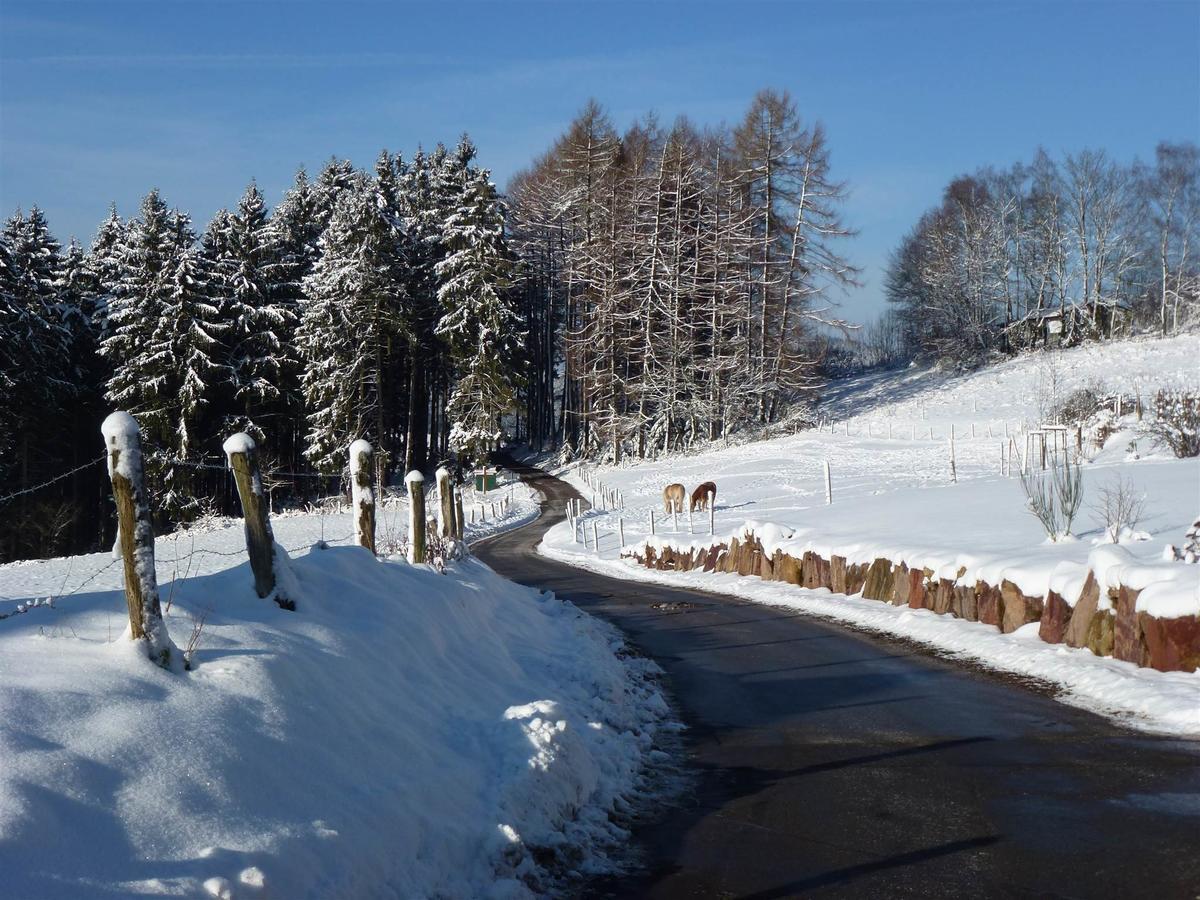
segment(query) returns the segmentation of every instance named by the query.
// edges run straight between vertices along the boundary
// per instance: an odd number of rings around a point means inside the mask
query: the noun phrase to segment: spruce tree
[[[288,377],[294,371],[296,310],[273,290],[272,275],[275,265],[265,201],[253,181],[239,202],[236,212],[216,218],[211,248],[223,301],[221,312],[229,327],[229,365],[233,389],[233,407],[225,430],[247,430],[259,440],[278,440],[277,429],[286,421]]]
[[[321,254],[305,284],[307,301],[297,340],[305,352],[304,390],[308,409],[307,457],[319,471],[340,472],[344,461],[344,448],[351,439],[366,436],[388,453],[392,448],[388,407],[395,399],[387,386],[403,323],[402,229],[387,200],[392,189],[386,166],[381,162],[380,177],[342,193],[321,241]]]
[[[499,418],[513,407],[518,379],[514,364],[520,340],[519,316],[509,294],[512,266],[504,238],[504,209],[486,171],[467,172],[457,206],[445,222],[442,242],[448,254],[436,267],[439,284],[437,295],[441,314],[435,331],[447,343],[456,381],[450,396],[451,445],[477,459],[500,438]]]
[[[121,245],[119,265],[111,289],[106,331],[100,345],[100,352],[112,368],[104,394],[109,403],[136,416],[145,436],[161,444],[169,442],[174,429],[170,412],[171,360],[154,353],[153,337],[166,304],[169,277],[173,273],[178,254],[178,226],[158,192],[154,189],[142,201],[139,217],[130,222]]]

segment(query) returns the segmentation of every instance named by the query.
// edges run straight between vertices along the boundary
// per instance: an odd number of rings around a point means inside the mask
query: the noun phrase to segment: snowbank
[[[170,673],[153,666],[126,638],[119,570],[103,555],[0,567],[0,609],[22,604],[87,579],[79,591],[0,623],[0,895],[39,898],[158,895],[312,898],[338,896],[528,896],[551,888],[563,873],[606,870],[606,852],[625,836],[612,813],[636,787],[666,708],[654,684],[654,665],[627,655],[616,631],[547,594],[514,585],[470,558],[442,575],[395,557],[384,562],[353,546],[296,552],[279,575],[299,609],[291,613],[255,596],[237,527],[158,541],[168,629],[182,647],[199,628],[191,673]],[[275,524],[281,544],[350,526],[348,513],[317,524],[314,517],[280,517]]]

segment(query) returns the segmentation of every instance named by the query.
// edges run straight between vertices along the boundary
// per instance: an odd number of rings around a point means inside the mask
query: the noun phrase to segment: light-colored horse
[[[684,503],[686,496],[686,488],[681,484],[677,483],[673,483],[664,488],[663,493],[664,508],[668,515],[674,512],[682,512],[684,507]]]

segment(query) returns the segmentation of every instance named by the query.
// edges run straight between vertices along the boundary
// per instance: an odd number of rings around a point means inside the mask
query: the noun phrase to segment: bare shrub
[[[1053,421],[1054,412],[1061,404],[1061,389],[1057,357],[1053,352],[1043,356],[1038,367],[1037,382],[1035,390],[1035,397],[1039,418],[1043,422]]]
[[[1026,497],[1028,511],[1041,523],[1047,535],[1053,542],[1068,535],[1081,504],[1083,495],[1082,467],[1078,461],[1073,463],[1068,456],[1064,455],[1060,464],[1056,459],[1047,473],[1022,473],[1021,484]]]
[[[1058,505],[1063,535],[1069,534],[1074,520],[1082,503],[1083,491],[1082,466],[1078,461],[1072,462],[1068,454],[1064,454],[1061,465],[1052,465],[1051,478],[1056,501]]]
[[[1114,480],[1101,486],[1097,491],[1097,502],[1091,507],[1103,523],[1107,538],[1113,543],[1118,543],[1124,530],[1132,531],[1140,520],[1144,511],[1144,496],[1137,493],[1131,480],[1119,474]]]
[[[1041,523],[1048,537],[1055,540],[1060,531],[1058,514],[1052,486],[1049,479],[1043,474],[1024,473],[1020,475],[1022,487],[1026,497],[1028,511]]]
[[[1181,388],[1165,388],[1158,391],[1153,401],[1154,419],[1143,427],[1146,433],[1171,449],[1177,458],[1200,456],[1200,391]]]
[[[191,630],[183,653],[185,668],[191,669],[195,652],[198,648],[210,609],[206,607],[191,615]]]

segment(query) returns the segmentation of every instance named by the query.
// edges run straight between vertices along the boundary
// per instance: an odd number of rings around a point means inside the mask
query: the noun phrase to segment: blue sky
[[[842,301],[845,317],[862,321],[882,308],[881,277],[886,255],[952,176],[986,164],[1005,165],[1031,156],[1040,144],[1056,154],[1088,146],[1105,148],[1119,159],[1150,158],[1159,139],[1200,139],[1200,2],[845,2],[841,3],[571,2],[410,3],[304,2],[22,2],[6,0],[0,8],[0,212],[41,205],[58,235],[89,241],[112,200],[128,215],[151,186],[203,224],[219,207],[234,204],[251,176],[274,203],[303,162],[312,172],[333,153],[368,166],[384,146],[404,153],[470,132],[500,184],[548,146],[589,96],[601,101],[620,127],[652,109],[666,122],[682,113],[699,123],[736,122],[760,86],[787,88],[805,117],[827,126],[835,174],[853,188],[845,218],[861,233],[845,250],[864,270],[865,285]]]

